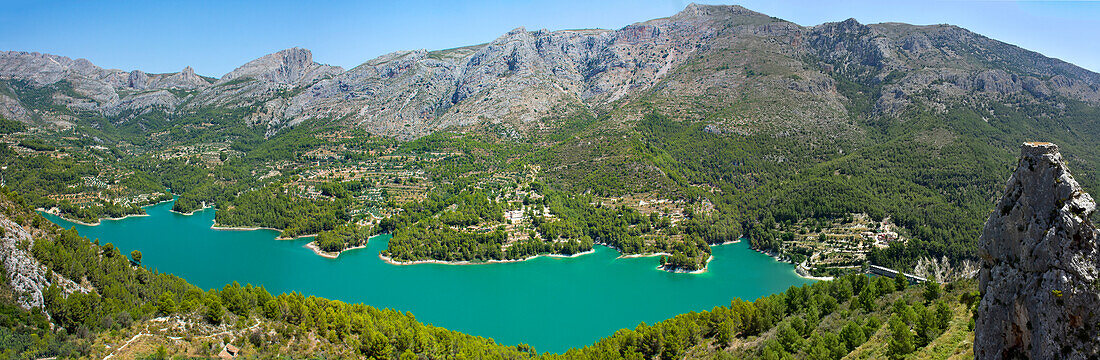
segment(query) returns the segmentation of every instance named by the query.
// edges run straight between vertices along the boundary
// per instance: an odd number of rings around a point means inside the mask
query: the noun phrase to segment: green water
[[[388,236],[374,237],[366,248],[345,252],[337,259],[322,258],[303,246],[312,239],[274,240],[278,232],[266,230],[240,231],[212,230],[214,210],[204,210],[188,216],[170,212],[171,202],[145,208],[151,216],[103,221],[99,226],[83,226],[46,214],[50,220],[64,227],[75,226],[82,236],[114,244],[125,254],[136,249],[143,253],[143,265],[179,276],[202,288],[219,288],[233,281],[265,286],[271,293],[294,292],[410,312],[423,322],[493,339],[504,344],[528,343],[540,351],[562,352],[569,348],[586,346],[622,328],[634,328],[639,322],[653,323],[681,313],[704,310],[727,304],[735,297],[749,300],[807,282],[794,274],[793,267],[751,250],[745,242],[715,246],[707,274],[675,274],[658,270],[656,257],[620,258],[615,250],[598,246],[594,253],[572,258],[542,257],[523,262],[460,266],[435,264],[397,266],[384,263],[377,255],[387,246]]]

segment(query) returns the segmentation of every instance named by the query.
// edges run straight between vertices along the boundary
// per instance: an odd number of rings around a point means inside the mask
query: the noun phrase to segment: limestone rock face
[[[0,279],[7,282],[14,291],[15,300],[18,305],[27,310],[45,307],[43,291],[52,284],[58,285],[64,293],[70,293],[75,291],[86,293],[91,291],[68,279],[56,274],[51,278],[46,266],[35,259],[30,250],[36,238],[48,235],[32,227],[22,225],[0,212],[0,229],[3,229],[3,235],[0,235],[0,264],[3,268],[7,279]],[[0,204],[1,208],[8,204]]]
[[[135,70],[129,73],[128,82],[128,86],[132,88],[139,89],[144,89],[148,87],[148,82],[149,80],[147,74],[139,70]]]
[[[1068,171],[1056,145],[1048,143],[1025,143],[1018,166],[1008,182],[1005,193],[986,222],[979,244],[979,254],[982,264],[979,277],[982,295],[976,325],[975,354],[978,359],[1026,358],[1041,359],[1067,359],[1094,358],[1100,355],[1100,254],[1097,241],[1098,231],[1088,218],[1097,208],[1091,196],[1084,192]]]
[[[153,80],[151,88],[162,89],[193,89],[211,85],[195,73],[193,68],[187,65],[184,69],[177,73],[159,77]]]
[[[213,109],[242,109],[244,121],[272,132],[306,121],[325,118],[372,133],[414,139],[440,130],[461,127],[501,128],[519,134],[554,126],[554,119],[582,108],[598,113],[617,109],[613,121],[631,122],[654,110],[698,121],[720,111],[714,104],[753,103],[773,104],[705,119],[720,133],[743,134],[764,131],[788,136],[801,133],[850,135],[860,132],[850,121],[845,98],[838,89],[834,76],[871,79],[882,86],[871,111],[896,116],[917,108],[942,112],[957,104],[1003,100],[1013,103],[1025,99],[1053,103],[1063,97],[1095,104],[1100,103],[1100,74],[949,25],[920,26],[896,23],[862,24],[854,19],[806,27],[739,7],[692,4],[673,16],[636,23],[616,30],[590,29],[548,31],[518,28],[484,44],[433,51],[399,51],[379,57],[348,70],[315,62],[309,49],[291,48],[254,59],[216,80],[197,76],[190,67],[168,75],[100,68],[83,59],[27,52],[0,52],[0,115],[22,121],[61,119],[72,115],[42,111],[41,104],[23,103],[3,86],[52,87],[65,94],[53,103],[79,113],[95,112],[121,123],[158,110],[168,118]],[[648,105],[623,107],[644,98]]]
[[[46,276],[46,270],[27,250],[34,240],[30,233],[21,226],[5,217],[0,218],[0,227],[4,228],[5,235],[0,238],[0,261],[3,265],[7,276],[4,280],[10,283],[14,291],[18,294],[16,301],[24,310],[44,306],[43,291],[50,284]]]
[[[222,84],[239,78],[246,77],[281,84],[311,83],[326,75],[332,75],[343,71],[338,67],[324,65],[313,62],[310,50],[299,48],[291,48],[267,55],[247,63],[222,77],[217,83]]]
[[[247,107],[261,104],[265,112],[278,105],[280,113],[285,107],[285,102],[278,94],[282,91],[307,87],[319,81],[344,72],[343,68],[313,62],[311,51],[301,48],[292,48],[266,55],[245,64],[223,76],[211,87],[200,93],[192,106],[196,108],[206,106],[229,107]],[[263,117],[270,118],[269,126],[276,125],[281,122],[281,118]],[[249,118],[255,120],[256,116]]]
[[[172,111],[185,99],[166,90],[197,90],[210,87],[211,83],[195,73],[191,67],[186,67],[178,73],[149,74],[139,70],[127,71],[101,68],[84,59],[72,59],[67,57],[29,52],[6,51],[0,53],[0,81],[9,80],[25,83],[29,86],[36,87],[52,86],[58,88],[71,88],[72,92],[61,91],[53,96],[54,104],[62,105],[75,112],[94,113],[110,116],[145,114],[151,111]],[[17,99],[0,93],[0,116],[24,122],[32,122],[30,110]],[[51,122],[57,120],[47,117],[43,119]]]
[[[769,17],[738,6],[706,6],[693,4],[674,16],[630,25],[618,30],[589,29],[552,31],[517,28],[486,44],[430,52],[423,50],[405,51],[384,55],[329,79],[319,81],[293,98],[282,117],[291,124],[313,118],[339,118],[374,133],[414,138],[445,128],[483,123],[508,123],[521,129],[551,114],[554,109],[570,106],[600,107],[651,89],[690,58],[709,48],[719,35],[725,36],[727,41],[737,33],[752,37],[787,36],[803,31],[796,25],[772,21]],[[701,95],[706,86],[695,83],[674,82],[665,85],[666,91]],[[699,82],[728,81],[728,76],[718,76],[719,80],[702,78]]]

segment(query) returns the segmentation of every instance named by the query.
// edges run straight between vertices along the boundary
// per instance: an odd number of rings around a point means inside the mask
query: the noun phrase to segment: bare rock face
[[[217,84],[222,84],[240,78],[249,78],[287,85],[295,85],[301,83],[312,83],[323,77],[342,72],[342,68],[324,65],[313,62],[312,54],[309,50],[295,47],[267,55],[247,63],[222,77]]]
[[[87,293],[89,290],[68,279],[56,274],[51,278],[46,266],[33,257],[31,251],[36,237],[45,236],[42,232],[28,226],[21,225],[4,214],[0,212],[0,228],[4,234],[0,236],[0,264],[3,268],[7,279],[0,279],[9,283],[15,294],[15,300],[18,305],[27,310],[45,307],[43,291],[52,284],[58,285],[64,293],[80,292]]]
[[[71,87],[72,93],[62,92],[53,96],[53,104],[65,106],[70,110],[85,113],[97,113],[108,116],[144,114],[153,111],[172,111],[185,99],[167,91],[171,89],[186,90],[197,90],[210,87],[211,83],[195,73],[191,67],[185,67],[181,72],[162,74],[149,74],[139,70],[127,71],[101,68],[84,59],[71,59],[67,57],[29,52],[0,51],[0,81],[7,80],[21,81],[36,86]],[[16,98],[0,93],[0,116],[28,123],[32,121],[30,110]],[[60,120],[43,113],[44,119],[51,122]]]
[[[4,228],[5,235],[0,238],[0,264],[3,264],[7,278],[3,280],[9,282],[17,295],[16,302],[25,309],[29,309],[44,306],[43,291],[49,284],[49,280],[46,276],[47,271],[28,251],[34,240],[32,235],[23,227],[4,216],[0,218],[0,227]]]
[[[1056,145],[1048,143],[1025,143],[1018,166],[1008,182],[1005,193],[986,223],[978,246],[982,264],[979,278],[982,295],[976,324],[975,355],[979,359],[1028,358],[1039,359],[1072,359],[1095,358],[1100,355],[1100,252],[1097,241],[1098,231],[1088,218],[1097,208],[1091,196],[1083,191],[1069,173]]]
[[[196,74],[193,68],[187,65],[184,69],[177,73],[164,76],[154,79],[151,87],[161,89],[193,89],[208,86],[209,83]]]
[[[247,107],[260,104],[266,113],[277,106],[280,113],[285,107],[285,101],[278,95],[280,91],[286,91],[300,87],[307,87],[319,81],[344,72],[340,67],[321,64],[313,61],[310,50],[299,48],[292,48],[263,56],[241,66],[217,80],[213,86],[206,89],[198,95],[198,100],[192,104],[195,108],[206,106],[231,107]],[[262,118],[271,120],[268,125],[276,125],[283,119],[259,114],[250,119]]]
[[[772,21],[769,17],[738,6],[708,6],[692,4],[675,16],[631,25],[618,30],[589,29],[552,31],[517,28],[486,44],[431,52],[420,50],[398,52],[382,56],[331,78],[317,82],[291,99],[282,117],[291,124],[313,118],[339,118],[374,133],[412,139],[445,128],[483,123],[507,123],[522,129],[549,115],[556,109],[570,106],[599,107],[651,89],[688,60],[716,44],[715,37],[726,31],[724,43],[739,33],[755,38],[780,34],[786,38],[801,31],[797,25]],[[693,83],[674,82],[664,86],[667,91],[700,95],[706,87]]]
[[[97,112],[120,123],[157,110],[170,117],[216,108],[244,110],[246,123],[273,131],[314,119],[331,119],[372,133],[413,139],[440,130],[466,126],[499,125],[520,132],[554,125],[544,121],[579,109],[598,110],[618,108],[615,121],[633,121],[654,110],[700,121],[699,115],[718,112],[714,104],[760,101],[780,103],[707,119],[722,133],[750,134],[761,130],[788,136],[799,133],[850,134],[856,132],[834,77],[867,78],[883,86],[872,107],[874,113],[898,116],[917,107],[944,113],[952,105],[1028,96],[1051,103],[1060,97],[1100,104],[1100,74],[949,25],[920,26],[896,23],[862,24],[854,19],[805,27],[740,7],[691,4],[673,16],[632,24],[617,30],[589,29],[549,31],[518,28],[484,44],[434,51],[419,50],[392,52],[348,70],[315,62],[309,49],[285,49],[250,61],[215,81],[197,75],[189,68],[168,75],[98,68],[87,60],[37,53],[0,51],[0,88],[7,82],[68,90],[53,102],[77,113]],[[22,121],[64,119],[69,114],[41,112],[5,91],[0,91],[0,116]],[[646,97],[648,106],[620,107]]]
[[[129,73],[127,84],[130,87],[136,89],[144,89],[148,87],[149,80],[147,74],[139,70],[134,70]]]

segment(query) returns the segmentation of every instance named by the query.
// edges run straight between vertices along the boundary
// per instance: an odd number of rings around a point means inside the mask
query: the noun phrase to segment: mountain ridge
[[[767,72],[732,68],[692,84],[682,84],[683,67],[710,58],[726,56],[715,51],[748,51],[733,63],[763,60],[760,50],[777,55],[770,66],[785,62],[777,71],[794,74],[759,85],[815,94],[811,101],[838,104],[846,99],[835,94],[834,71],[881,82],[894,72],[904,73],[895,83],[885,85],[873,109],[895,117],[909,107],[920,91],[931,88],[946,96],[960,98],[971,92],[1011,95],[1025,92],[1038,99],[1060,96],[1092,103],[1100,102],[1100,74],[950,25],[861,24],[854,19],[805,27],[740,7],[691,4],[673,16],[635,23],[616,30],[513,30],[487,43],[445,50],[406,50],[385,54],[348,69],[313,62],[311,51],[295,47],[266,55],[244,64],[211,83],[188,70],[166,76],[99,68],[87,60],[32,53],[7,52],[0,56],[0,78],[31,81],[46,85],[69,79],[76,93],[85,97],[68,101],[67,108],[95,112],[110,118],[159,111],[170,113],[207,108],[250,108],[249,123],[265,126],[270,132],[311,119],[331,119],[375,133],[412,139],[435,131],[502,122],[520,133],[572,106],[604,113],[671,85],[680,97],[711,88],[732,98],[753,94],[753,89],[736,88],[754,82],[751,78]],[[30,123],[29,108],[12,96],[0,95],[0,116]],[[816,64],[806,56],[820,58]]]

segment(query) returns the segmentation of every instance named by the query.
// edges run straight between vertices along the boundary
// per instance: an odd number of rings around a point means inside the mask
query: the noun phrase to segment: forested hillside
[[[920,286],[883,277],[855,275],[800,287],[749,302],[735,298],[729,306],[719,306],[710,311],[684,314],[652,325],[641,324],[633,329],[624,329],[590,346],[549,357],[565,359],[654,358],[668,359],[725,359],[748,358],[773,359],[839,359],[844,358],[937,359],[973,357],[973,312],[979,298],[973,281],[948,284],[946,290],[933,281]]]

